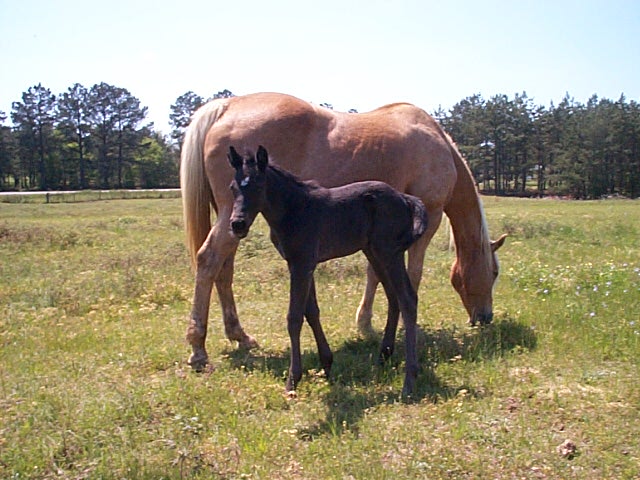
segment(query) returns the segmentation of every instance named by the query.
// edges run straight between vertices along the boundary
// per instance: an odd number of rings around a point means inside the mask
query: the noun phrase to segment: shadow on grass
[[[458,329],[456,327],[431,329],[418,328],[418,356],[421,366],[414,393],[410,399],[401,398],[400,391],[404,375],[404,330],[399,331],[393,356],[383,365],[378,365],[379,340],[354,339],[346,341],[335,350],[329,390],[324,399],[327,409],[327,416],[323,421],[299,433],[301,438],[309,440],[325,434],[338,434],[346,430],[357,431],[358,425],[367,410],[385,404],[400,402],[435,402],[446,401],[457,396],[464,389],[471,398],[481,395],[473,385],[448,385],[438,377],[434,368],[441,363],[460,361],[470,363],[484,361],[514,353],[522,353],[535,349],[537,345],[536,333],[529,327],[509,318],[503,318],[486,327]],[[228,354],[233,367],[269,373],[284,384],[289,364],[289,352],[268,352],[236,350]],[[316,352],[306,351],[303,355],[303,371],[307,372],[319,368],[319,359]],[[309,381],[309,374],[304,374],[302,382]]]

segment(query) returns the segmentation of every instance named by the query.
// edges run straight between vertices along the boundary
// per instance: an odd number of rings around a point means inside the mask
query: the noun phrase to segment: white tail
[[[228,99],[217,99],[206,104],[196,111],[189,126],[182,146],[180,172],[180,180],[183,208],[183,216],[186,238],[186,242],[191,258],[192,266],[195,267],[197,252],[204,242],[211,228],[211,205],[215,205],[204,167],[204,143],[206,135],[213,124],[219,119],[226,109]]]

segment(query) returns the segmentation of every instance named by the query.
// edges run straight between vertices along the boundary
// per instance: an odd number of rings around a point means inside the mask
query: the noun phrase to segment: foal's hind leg
[[[366,250],[365,253],[370,263],[370,267],[373,271],[377,272],[376,279],[380,278],[382,282],[388,302],[387,320],[381,345],[379,360],[382,362],[386,361],[393,353],[395,345],[395,340],[399,318],[399,307],[396,292],[391,286],[391,280],[388,275],[385,263],[380,261],[379,254],[375,251]]]
[[[391,282],[390,288],[394,290],[397,296],[399,307],[402,315],[405,331],[405,378],[402,393],[405,396],[410,395],[413,391],[419,368],[417,357],[417,295],[411,284],[404,262],[403,255],[393,257],[387,265],[387,269]]]
[[[315,285],[315,281],[312,279],[305,311],[305,316],[314,334],[319,354],[321,364],[327,378],[330,376],[330,372],[333,360],[333,356],[327,341],[320,322],[320,313],[317,301]]]
[[[413,391],[419,368],[417,357],[416,339],[417,335],[417,296],[412,286],[404,264],[404,254],[400,253],[387,256],[384,252],[374,251],[368,256],[372,259],[371,263],[377,271],[389,299],[389,313],[381,350],[381,358],[385,358],[386,349],[390,348],[392,353],[398,322],[398,307],[402,314],[405,330],[405,378],[402,392],[403,396],[410,395]],[[392,301],[395,308],[392,315]]]
[[[423,266],[426,250],[432,238],[440,225],[443,213],[441,208],[428,210],[428,216],[429,220],[427,230],[408,250],[408,273],[413,289],[418,292],[423,270]],[[356,324],[358,333],[364,337],[369,338],[375,336],[375,331],[372,326],[372,311],[374,299],[379,280],[374,269],[370,262],[367,271],[367,281],[365,291],[358,307],[356,314]]]

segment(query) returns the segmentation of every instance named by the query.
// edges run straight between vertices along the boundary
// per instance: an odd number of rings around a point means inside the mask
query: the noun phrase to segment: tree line
[[[511,99],[504,95],[496,95],[487,100],[478,95],[467,97],[445,113],[440,109],[433,114],[455,141],[468,163],[481,190],[499,195],[563,195],[583,199],[617,195],[635,198],[640,197],[640,105],[633,100],[629,102],[623,95],[616,101],[601,99],[594,95],[584,104],[577,102],[567,94],[557,106],[538,106],[523,92]]]
[[[447,111],[440,108],[433,115],[451,136],[467,161],[481,190],[498,195],[565,195],[577,198],[599,198],[609,195],[640,197],[640,105],[621,96],[617,101],[592,97],[584,105],[567,96],[557,105],[538,106],[523,92],[511,98],[499,94],[486,100],[479,94],[465,98]],[[18,102],[13,102],[10,116],[13,126],[6,125],[8,116],[0,110],[0,190],[52,190],[102,188],[162,188],[179,186],[179,152],[185,130],[194,111],[210,99],[234,96],[230,90],[223,90],[206,99],[190,91],[178,97],[169,112],[171,131],[165,136],[146,120],[147,108],[125,88],[101,83],[88,88],[76,83],[62,94],[56,95],[40,84],[29,88]],[[322,103],[323,108],[332,108],[330,103]]]
[[[40,84],[30,88],[22,94],[21,100],[12,104],[12,128],[5,126],[7,115],[0,111],[0,188],[20,190],[48,190],[102,188],[126,188],[176,185],[177,179],[175,160],[163,136],[156,133],[151,123],[144,124],[148,110],[128,90],[101,82],[89,88],[76,83],[65,92],[57,96]]]

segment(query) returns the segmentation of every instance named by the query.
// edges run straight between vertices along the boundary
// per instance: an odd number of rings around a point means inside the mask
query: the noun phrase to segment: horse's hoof
[[[201,372],[205,369],[208,362],[208,357],[206,356],[192,354],[189,358],[187,362],[195,372]]]
[[[255,349],[259,348],[259,344],[255,338],[249,335],[245,334],[242,339],[238,341],[238,347],[239,349],[248,350]]]
[[[362,324],[358,323],[357,328],[357,332],[359,337],[365,340],[369,341],[377,339],[377,334],[375,330],[370,323],[366,324]]]

